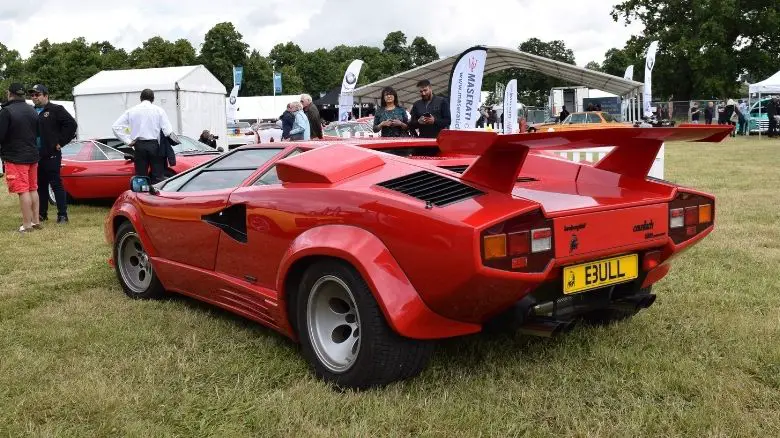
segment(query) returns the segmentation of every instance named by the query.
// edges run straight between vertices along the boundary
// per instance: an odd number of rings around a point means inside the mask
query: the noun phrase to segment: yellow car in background
[[[528,128],[528,132],[552,132],[576,130],[589,129],[595,129],[621,127],[631,127],[631,124],[618,122],[611,114],[604,112],[599,112],[591,111],[589,112],[579,112],[571,113],[562,123],[546,123],[534,125]]]

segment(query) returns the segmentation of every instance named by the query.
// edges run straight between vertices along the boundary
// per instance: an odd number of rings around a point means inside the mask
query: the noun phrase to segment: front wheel
[[[152,299],[161,297],[164,293],[164,288],[155,274],[149,257],[136,231],[130,222],[125,222],[118,228],[114,243],[113,254],[116,274],[127,296],[137,299]]]
[[[309,267],[302,278],[297,296],[296,317],[303,354],[312,366],[316,375],[324,380],[342,388],[360,389],[382,385],[412,377],[420,373],[425,366],[433,351],[433,342],[414,340],[400,336],[390,328],[368,286],[356,270],[343,262],[332,260],[318,262]]]

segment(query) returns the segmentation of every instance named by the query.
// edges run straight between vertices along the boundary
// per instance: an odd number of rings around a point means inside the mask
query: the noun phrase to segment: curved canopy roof
[[[772,76],[760,82],[753,84],[749,84],[749,93],[780,93],[780,71]]]
[[[576,84],[605,91],[617,95],[625,95],[642,87],[642,83],[600,72],[508,48],[496,47],[484,47],[488,50],[484,74],[488,74],[510,68],[516,68],[532,70]],[[453,65],[460,54],[459,53],[357,88],[353,94],[356,99],[377,99],[382,88],[390,86],[396,89],[400,102],[412,102],[420,98],[416,85],[419,80],[428,79],[435,93],[448,94],[449,77]]]

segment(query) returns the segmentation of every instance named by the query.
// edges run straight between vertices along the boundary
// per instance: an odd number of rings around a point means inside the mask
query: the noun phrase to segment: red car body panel
[[[166,192],[164,186],[159,194],[127,193],[118,199],[106,222],[106,237],[111,242],[119,222],[130,219],[149,252],[159,278],[167,289],[177,291],[234,311],[295,338],[288,312],[301,268],[314,257],[336,257],[354,266],[367,282],[391,327],[402,336],[419,339],[442,338],[477,332],[483,323],[543,285],[561,284],[564,266],[635,252],[639,257],[640,280],[645,287],[663,278],[669,270],[669,261],[712,231],[715,222],[701,225],[681,242],[674,243],[669,225],[669,206],[682,192],[714,203],[713,196],[638,175],[649,166],[663,140],[720,141],[731,127],[629,128],[498,136],[486,133],[444,131],[438,140],[386,140],[294,143],[252,173],[236,188],[190,193]],[[529,215],[537,215],[553,229],[549,260],[531,273],[487,266],[483,259],[482,236],[494,228]],[[414,197],[377,185],[422,170],[479,188],[483,193],[438,208]],[[203,219],[236,206],[245,208],[246,240],[241,242]],[[587,147],[613,145],[615,150],[593,166],[545,155],[542,150]],[[441,151],[437,156],[409,159],[369,150],[437,146]],[[274,165],[281,184],[254,186],[253,181]],[[442,166],[469,166],[462,174]],[[295,148],[311,149],[304,153],[285,158]],[[575,233],[579,245],[571,245]]]
[[[134,162],[124,159],[104,159],[96,160],[92,159],[95,153],[100,153],[94,141],[89,140],[81,142],[83,145],[77,154],[63,157],[61,167],[61,176],[66,193],[71,197],[77,199],[115,199],[123,192],[128,190],[130,178],[134,175]],[[215,155],[196,155],[190,156],[176,155],[176,166],[169,167],[177,174],[213,158]]]

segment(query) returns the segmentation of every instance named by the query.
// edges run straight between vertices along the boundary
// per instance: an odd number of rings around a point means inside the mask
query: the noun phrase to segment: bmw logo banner
[[[348,120],[353,107],[353,92],[358,80],[358,76],[364,62],[361,60],[353,60],[348,67],[344,75],[341,91],[339,98],[339,120],[344,121]]]

